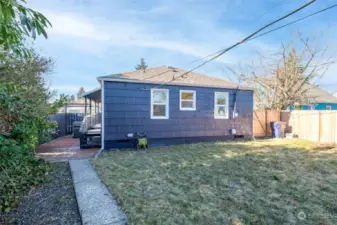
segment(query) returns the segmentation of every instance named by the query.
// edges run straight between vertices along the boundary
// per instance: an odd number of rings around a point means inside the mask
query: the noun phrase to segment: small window
[[[151,119],[168,119],[169,117],[168,109],[169,107],[169,91],[166,89],[151,89]]]
[[[331,110],[331,106],[329,105],[327,105],[326,108],[326,110]]]
[[[192,90],[181,90],[180,93],[180,110],[196,110],[196,92]]]
[[[314,110],[314,106],[313,105],[309,105],[308,108],[308,110]]]
[[[219,119],[228,119],[228,115],[229,105],[228,107],[229,96],[228,92],[215,92],[215,96],[214,111],[214,118]]]

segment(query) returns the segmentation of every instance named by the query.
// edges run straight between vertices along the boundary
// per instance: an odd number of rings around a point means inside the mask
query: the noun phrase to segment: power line
[[[274,9],[281,5],[285,3],[285,0],[282,0],[278,3],[277,3],[274,5],[267,11],[257,18],[256,17],[255,22],[256,20],[260,20],[266,15],[270,13],[271,9]]]
[[[187,64],[187,65],[196,63],[197,62],[201,61],[210,57],[223,51],[222,49],[207,55],[203,57],[192,61]],[[281,0],[281,1],[273,6],[267,11],[263,14],[257,19],[253,19],[256,20],[260,20],[266,15],[273,9],[274,9],[279,6],[285,3],[285,0]],[[152,75],[154,76],[147,77],[141,80],[147,80],[157,76],[159,76],[169,72],[173,70],[171,69],[168,70],[158,74]]]
[[[316,13],[313,13],[301,18],[288,23],[271,30],[263,33],[248,40],[247,41],[253,40],[259,37],[263,36],[272,32],[280,29],[293,24],[301,21],[310,17],[318,14],[333,8],[336,7],[337,7],[337,4],[331,6],[315,12]],[[207,58],[220,52],[224,50],[219,50],[219,51],[212,53],[208,55],[201,59]]]
[[[169,69],[169,70],[162,72],[158,74],[152,75],[154,76],[147,77],[143,79],[140,80],[145,80],[150,79],[154,77],[162,75],[171,71],[173,69]]]
[[[281,29],[285,27],[301,21],[308,18],[323,12],[333,8],[336,7],[337,7],[337,4],[331,6],[315,12],[299,19],[293,21],[283,25],[276,28],[263,33],[247,40],[248,41],[250,41],[260,37],[268,34],[274,31]],[[192,63],[199,61],[214,55],[220,53],[224,49],[217,51],[210,54],[198,60],[192,61]]]
[[[280,29],[293,24],[308,18],[310,17],[318,14],[333,8],[336,7],[337,7],[337,4],[333,5],[329,7],[325,8],[314,13],[308,15],[299,19],[293,21],[283,25],[276,28],[263,33],[254,37],[249,39],[250,40],[248,41],[253,40],[259,37],[263,36],[272,32]]]
[[[256,31],[249,35],[245,38],[231,46],[225,49],[220,51],[220,53],[216,54],[216,55],[197,66],[178,76],[173,78],[173,79],[158,86],[155,88],[161,87],[170,83],[175,80],[176,80],[193,71],[199,68],[221,56],[227,52],[231,50],[241,44],[249,40],[254,36],[263,30],[284,19],[298,12],[315,2],[317,0],[313,0],[309,2],[300,7],[295,10],[276,20],[260,28]]]

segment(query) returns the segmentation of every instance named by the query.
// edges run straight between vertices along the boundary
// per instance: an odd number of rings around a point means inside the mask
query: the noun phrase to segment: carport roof
[[[86,98],[94,100],[96,102],[101,102],[101,88],[96,88],[83,94],[83,97],[87,97]]]

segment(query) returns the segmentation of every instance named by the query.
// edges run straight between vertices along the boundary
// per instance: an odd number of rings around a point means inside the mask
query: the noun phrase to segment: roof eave
[[[197,84],[181,83],[166,83],[154,81],[145,80],[125,79],[120,79],[105,77],[98,77],[97,80],[100,81],[105,81],[122,82],[133,83],[150,84],[154,84],[166,86],[168,85],[171,86],[186,86],[195,87],[214,88],[219,88],[234,89],[245,90],[254,91],[254,88],[243,86],[239,87],[235,86],[231,86],[219,85],[220,86],[214,85],[201,85]]]
[[[82,96],[83,97],[87,96],[95,92],[100,90],[102,88],[99,87],[97,88],[96,88],[90,91],[84,93]]]

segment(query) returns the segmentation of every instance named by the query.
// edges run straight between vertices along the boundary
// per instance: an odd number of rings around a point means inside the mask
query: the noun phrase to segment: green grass
[[[223,142],[183,145],[161,148],[152,148],[147,153],[130,150],[104,152],[97,160],[93,161],[97,171],[105,184],[109,187],[113,195],[117,199],[128,216],[130,224],[252,224],[260,225],[268,224],[337,224],[337,150],[332,148],[322,148],[309,142],[296,140],[263,140],[254,142]],[[307,217],[302,220],[298,219],[299,212],[304,212]]]

